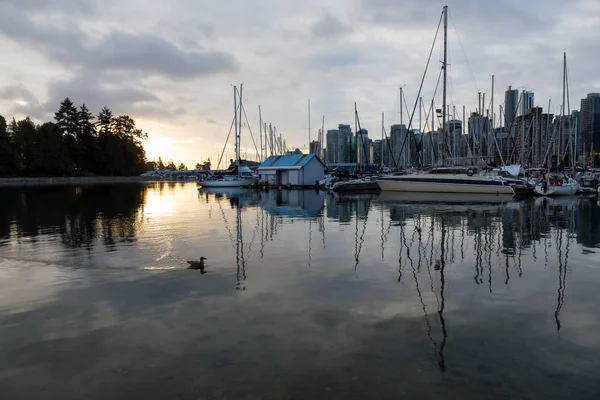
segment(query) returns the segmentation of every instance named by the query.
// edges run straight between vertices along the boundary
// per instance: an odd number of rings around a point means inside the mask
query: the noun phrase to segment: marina
[[[320,190],[257,190],[234,188],[197,188],[196,183],[158,183],[4,188],[1,192],[0,278],[0,383],[3,395],[54,398],[67,392],[78,398],[103,399],[134,392],[152,398],[201,396],[207,398],[395,398],[399,396],[426,398],[594,398],[598,390],[595,374],[600,366],[600,348],[597,286],[600,282],[597,255],[600,244],[600,205],[596,197],[573,196],[516,200],[510,195],[410,193],[383,191],[378,194],[343,194]]]

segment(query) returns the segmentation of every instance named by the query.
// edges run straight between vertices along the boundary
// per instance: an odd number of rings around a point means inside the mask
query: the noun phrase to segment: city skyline
[[[160,156],[180,162],[198,162],[221,153],[233,113],[231,85],[244,82],[244,103],[255,137],[258,133],[258,104],[262,105],[263,119],[276,125],[289,147],[308,151],[308,122],[306,99],[312,99],[311,139],[315,140],[325,114],[325,132],[341,123],[352,123],[355,100],[363,128],[379,133],[382,110],[386,115],[386,127],[399,122],[398,87],[403,86],[409,111],[413,106],[441,10],[445,2],[423,3],[411,0],[400,4],[388,0],[339,2],[329,4],[264,1],[247,4],[182,1],[176,9],[162,1],[150,5],[136,0],[103,3],[68,0],[51,2],[9,0],[0,5],[0,50],[11,59],[0,66],[0,114],[7,118],[31,116],[36,122],[51,120],[58,102],[68,96],[78,104],[85,103],[95,115],[105,103],[118,113],[131,115],[150,136],[147,146],[148,159]],[[449,2],[449,104],[472,111],[477,107],[477,92],[486,93],[486,104],[491,99],[491,75],[495,74],[495,111],[503,103],[506,87],[535,92],[535,105],[547,108],[547,99],[552,98],[551,113],[559,114],[562,90],[562,52],[567,49],[571,109],[579,109],[579,102],[589,93],[600,92],[600,78],[595,70],[594,33],[600,33],[600,4],[594,1],[514,3],[478,2]],[[421,96],[428,107],[439,71],[439,38]],[[247,133],[242,139],[243,154],[254,155],[252,142]],[[508,22],[522,27],[518,30],[506,30]],[[403,122],[408,125],[409,116],[405,112]],[[225,153],[232,154],[232,141]],[[418,128],[417,114],[412,127]]]

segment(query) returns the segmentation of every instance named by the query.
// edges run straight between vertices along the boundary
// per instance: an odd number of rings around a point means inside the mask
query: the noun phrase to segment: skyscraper
[[[514,124],[515,114],[516,114],[519,94],[517,89],[513,90],[510,85],[505,93],[505,108],[504,112],[505,114],[504,123],[507,128]]]
[[[339,162],[339,140],[338,142],[339,137],[339,133],[337,129],[332,130],[328,130],[326,136],[326,146],[327,152],[326,163],[334,163]]]
[[[534,107],[534,93],[529,91],[522,91],[521,105],[519,108],[520,110],[518,114],[522,116],[526,114],[528,110]]]
[[[338,142],[340,154],[338,162],[345,163],[351,163],[356,161],[356,153],[355,142],[352,130],[350,125],[340,124],[338,126]]]
[[[596,152],[600,149],[600,93],[589,93],[587,97],[581,100],[581,108],[580,112],[581,124],[581,132],[583,137],[584,153],[589,153],[593,151]]]
[[[368,137],[368,132],[365,128],[361,129],[357,133],[356,146],[357,144],[357,163],[370,163],[370,151],[371,141]]]

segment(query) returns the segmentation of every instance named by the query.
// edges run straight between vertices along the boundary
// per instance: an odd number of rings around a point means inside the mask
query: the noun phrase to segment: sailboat
[[[419,192],[442,193],[476,193],[499,194],[515,194],[513,187],[517,184],[500,176],[496,176],[479,172],[477,168],[469,167],[437,167],[425,173],[403,175],[401,176],[393,175],[383,176],[375,181],[382,191]],[[443,10],[444,34],[444,49],[442,66],[443,78],[443,105],[441,110],[442,118],[442,160],[446,152],[444,139],[446,134],[446,114],[447,58],[447,38],[448,16],[448,7],[444,6]],[[517,183],[522,186],[521,182]]]
[[[235,187],[250,186],[256,184],[256,179],[249,168],[240,164],[240,139],[242,124],[242,85],[240,85],[239,96],[239,104],[238,101],[238,91],[236,86],[234,86],[234,116],[235,138],[235,147],[236,159],[234,173],[230,175],[214,176],[206,180],[200,182],[200,186],[210,188],[221,187]],[[239,112],[239,125],[238,122],[238,110]]]
[[[555,171],[549,171],[535,187],[535,191],[538,195],[547,196],[566,196],[576,194],[580,188],[578,182],[564,173],[564,168],[559,168]],[[565,107],[565,91],[567,76],[567,70],[566,51],[563,58],[563,101],[560,124],[561,124],[558,153],[559,161],[562,165],[563,150],[564,128],[564,121],[565,115],[564,111]],[[572,156],[571,158],[571,165],[573,163]]]

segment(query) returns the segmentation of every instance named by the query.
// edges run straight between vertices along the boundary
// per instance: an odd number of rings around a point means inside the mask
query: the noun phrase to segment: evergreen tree
[[[75,137],[77,136],[78,126],[78,121],[79,115],[76,107],[71,100],[67,97],[60,104],[59,110],[55,113],[56,127],[61,136],[69,135]]]
[[[43,174],[60,175],[70,174],[75,169],[75,165],[69,154],[67,147],[57,132],[55,123],[47,122],[42,125],[37,127],[38,144],[35,149],[34,157],[35,163],[35,170]]]
[[[113,120],[113,116],[112,111],[105,106],[102,109],[98,115],[96,125],[98,127],[98,131],[100,136],[107,136],[111,132],[111,128]]]
[[[201,164],[199,163],[198,162],[195,166],[196,171],[197,170],[201,170],[203,169]]]
[[[8,126],[4,117],[0,115],[0,176],[7,176],[15,174],[18,168],[18,159],[14,144],[8,130]]]
[[[157,169],[160,170],[164,170],[166,168],[164,163],[162,157],[159,156],[159,158],[157,164]]]
[[[187,170],[187,166],[183,163],[181,163],[178,168],[178,170]]]
[[[80,108],[77,114],[77,119],[78,133],[77,137],[78,141],[83,142],[89,142],[91,138],[96,137],[96,131],[95,126],[93,122],[94,117],[84,104]]]
[[[34,156],[38,140],[36,127],[29,117],[17,122],[13,119],[11,122],[11,129],[16,151],[19,158],[19,162],[27,174],[34,170]]]
[[[167,165],[166,168],[167,169],[174,171],[177,169],[175,164],[173,160],[169,160]]]

